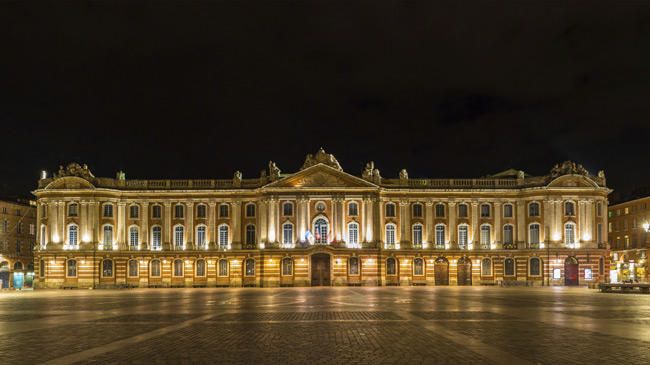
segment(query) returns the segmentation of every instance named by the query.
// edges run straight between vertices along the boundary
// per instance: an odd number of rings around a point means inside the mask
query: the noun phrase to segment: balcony
[[[503,249],[512,250],[514,250],[518,248],[518,247],[517,243],[504,243],[503,245]]]

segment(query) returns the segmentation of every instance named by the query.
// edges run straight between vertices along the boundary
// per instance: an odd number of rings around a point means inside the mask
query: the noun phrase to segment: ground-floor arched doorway
[[[464,285],[471,286],[472,284],[472,271],[471,260],[465,257],[463,257],[458,260],[457,265],[457,285],[462,286],[466,286]]]
[[[323,253],[319,253],[311,256],[311,286],[331,286],[331,259],[330,255]]]
[[[440,257],[436,259],[434,266],[434,271],[435,285],[449,285],[449,263],[447,259],[443,257]]]
[[[577,259],[571,256],[566,258],[564,266],[565,284],[567,286],[575,286],[579,285],[579,265]]]

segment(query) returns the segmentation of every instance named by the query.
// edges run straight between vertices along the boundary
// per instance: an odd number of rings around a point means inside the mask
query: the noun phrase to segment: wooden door
[[[444,263],[436,263],[434,266],[435,281],[435,285],[449,285],[449,272],[448,268],[449,268],[448,264]]]
[[[311,256],[311,286],[331,286],[330,269],[330,256],[326,254],[316,254]]]
[[[579,271],[579,267],[577,263],[565,263],[565,271],[564,269],[565,277],[565,285],[570,286],[575,286],[579,285],[579,277],[578,273]]]
[[[472,285],[472,283],[471,264],[465,264],[460,264],[457,266],[458,270],[458,274],[457,276],[458,280],[457,285],[462,286],[468,285]]]

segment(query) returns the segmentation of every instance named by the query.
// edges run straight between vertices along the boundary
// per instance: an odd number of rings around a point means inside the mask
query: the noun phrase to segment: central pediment
[[[291,175],[267,185],[264,187],[271,188],[325,188],[330,187],[343,188],[347,187],[352,188],[373,188],[378,187],[372,183],[324,164],[317,164]]]

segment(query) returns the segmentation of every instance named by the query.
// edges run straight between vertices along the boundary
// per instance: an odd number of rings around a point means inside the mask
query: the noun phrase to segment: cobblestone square
[[[330,288],[151,289],[0,292],[0,320],[3,335],[0,339],[0,361],[4,364],[33,363],[66,364],[275,364],[332,364],[461,363],[560,364],[609,363],[650,364],[649,342],[650,296],[637,294],[605,294],[581,288],[391,287],[334,287]]]

